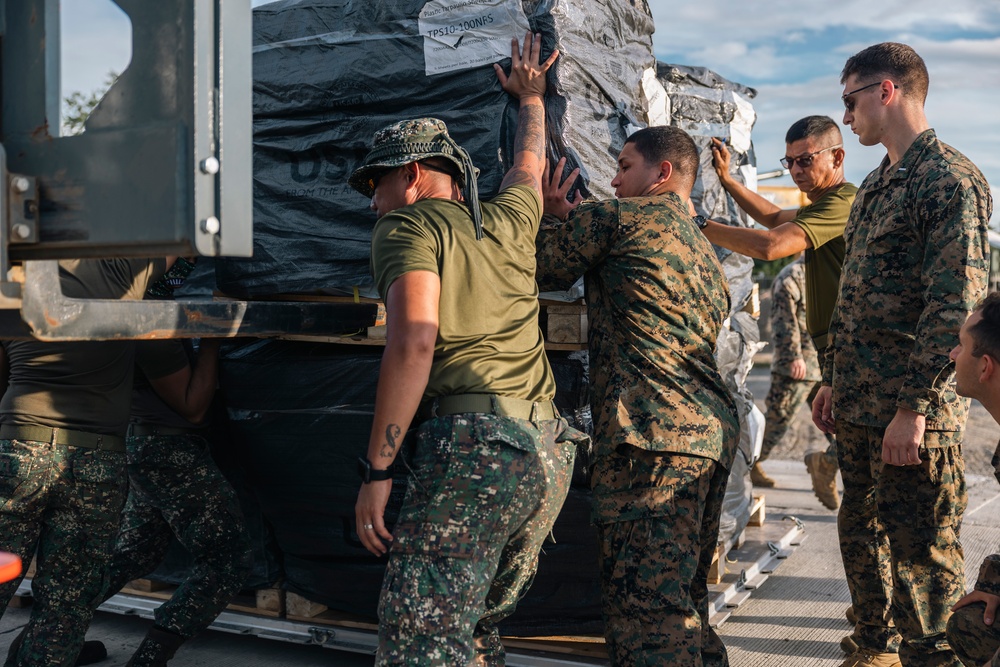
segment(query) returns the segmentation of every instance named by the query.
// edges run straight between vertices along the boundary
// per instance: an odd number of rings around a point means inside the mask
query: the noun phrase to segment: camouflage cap
[[[373,196],[376,177],[380,172],[431,157],[443,157],[453,162],[461,175],[459,186],[465,186],[465,151],[450,137],[446,124],[437,118],[421,118],[397,122],[378,131],[374,134],[372,147],[361,166],[349,177],[349,185],[362,194],[369,197]]]
[[[374,196],[375,183],[380,173],[410,163],[433,157],[441,157],[449,160],[457,166],[459,186],[463,188],[464,197],[472,215],[478,240],[483,236],[481,211],[479,202],[477,182],[478,169],[473,166],[469,154],[451,138],[445,123],[438,119],[429,117],[400,121],[375,132],[372,147],[361,166],[353,172],[348,181],[351,187],[367,197]]]

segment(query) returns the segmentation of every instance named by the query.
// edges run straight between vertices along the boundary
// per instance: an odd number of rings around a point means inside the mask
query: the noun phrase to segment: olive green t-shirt
[[[37,341],[2,341],[9,365],[9,386],[0,403],[0,424],[33,425],[123,436],[127,425],[132,387],[135,341],[98,341],[49,343]],[[103,260],[65,260],[60,262],[60,281],[64,295],[71,298],[141,299],[148,285],[165,271],[164,259],[146,260],[107,259]]]
[[[812,243],[812,248],[805,250],[806,290],[806,311],[807,327],[817,349],[823,349],[827,344],[829,325],[838,294],[840,278],[845,254],[844,230],[857,190],[856,185],[846,182],[827,192],[816,201],[799,209],[793,222],[801,227]]]
[[[490,202],[482,202],[484,239],[477,241],[471,216],[465,203],[442,199],[426,199],[383,216],[374,227],[371,255],[372,272],[381,295],[386,299],[391,283],[406,273],[419,270],[437,273],[441,282],[438,337],[425,398],[468,393],[489,393],[536,401],[552,400],[556,391],[538,323],[538,291],[535,279],[535,239],[541,217],[541,201],[535,191],[523,185],[507,188]]]
[[[167,405],[152,386],[151,381],[166,377],[191,366],[193,351],[190,341],[185,339],[167,339],[163,340],[138,341],[136,345],[136,369],[131,403],[130,422],[150,425],[193,429],[201,426],[187,420]]]

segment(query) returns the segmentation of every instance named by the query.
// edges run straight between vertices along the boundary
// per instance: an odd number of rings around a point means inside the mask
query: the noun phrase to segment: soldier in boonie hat
[[[455,164],[458,174],[456,178],[472,215],[476,230],[477,241],[483,237],[477,182],[478,169],[473,166],[469,153],[452,139],[444,122],[435,118],[419,118],[396,122],[376,132],[373,138],[373,145],[362,165],[353,172],[348,181],[350,186],[367,197],[372,197],[378,180],[385,172],[410,163],[437,157],[446,159]],[[429,165],[423,165],[434,170],[441,171]]]

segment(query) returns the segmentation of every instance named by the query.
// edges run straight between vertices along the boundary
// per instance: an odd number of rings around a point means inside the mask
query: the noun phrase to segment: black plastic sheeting
[[[222,383],[234,442],[239,442],[247,486],[256,497],[280,553],[285,587],[311,600],[374,620],[385,561],[366,552],[357,536],[353,509],[359,486],[356,459],[367,450],[382,348],[274,341],[259,341],[225,351],[222,361]],[[564,508],[554,531],[556,543],[546,545],[536,581],[516,613],[503,627],[504,633],[525,634],[601,631],[596,537],[590,523],[589,491],[576,487]],[[578,354],[549,353],[559,388],[556,400],[564,414],[579,416],[587,401],[584,363]],[[406,488],[405,470],[399,466],[385,518],[390,525],[396,518]]]
[[[495,195],[507,167],[516,124],[516,103],[501,89],[491,64],[431,75],[425,73],[424,41],[417,19],[425,0],[290,0],[260,6],[253,12],[254,65],[254,240],[253,259],[224,259],[217,264],[218,286],[226,293],[241,296],[304,292],[350,293],[357,286],[364,295],[375,296],[369,269],[369,239],[375,219],[368,200],[348,187],[347,176],[361,163],[375,130],[407,117],[434,116],[446,121],[454,138],[469,151],[480,172],[479,188],[484,199]],[[520,4],[529,25],[543,34],[543,54],[558,46],[563,54],[550,77],[547,108],[550,154],[567,156],[571,167],[582,167],[581,189],[600,197],[612,196],[610,185],[627,128],[643,119],[639,90],[643,71],[655,66],[652,49],[653,22],[645,0],[524,0]],[[511,22],[511,34],[524,34]],[[497,23],[510,19],[497,12]]]

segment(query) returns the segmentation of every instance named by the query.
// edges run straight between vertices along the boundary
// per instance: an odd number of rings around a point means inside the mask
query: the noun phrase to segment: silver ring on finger
[[[373,524],[364,524],[363,526],[365,530],[373,530],[374,527]]]

